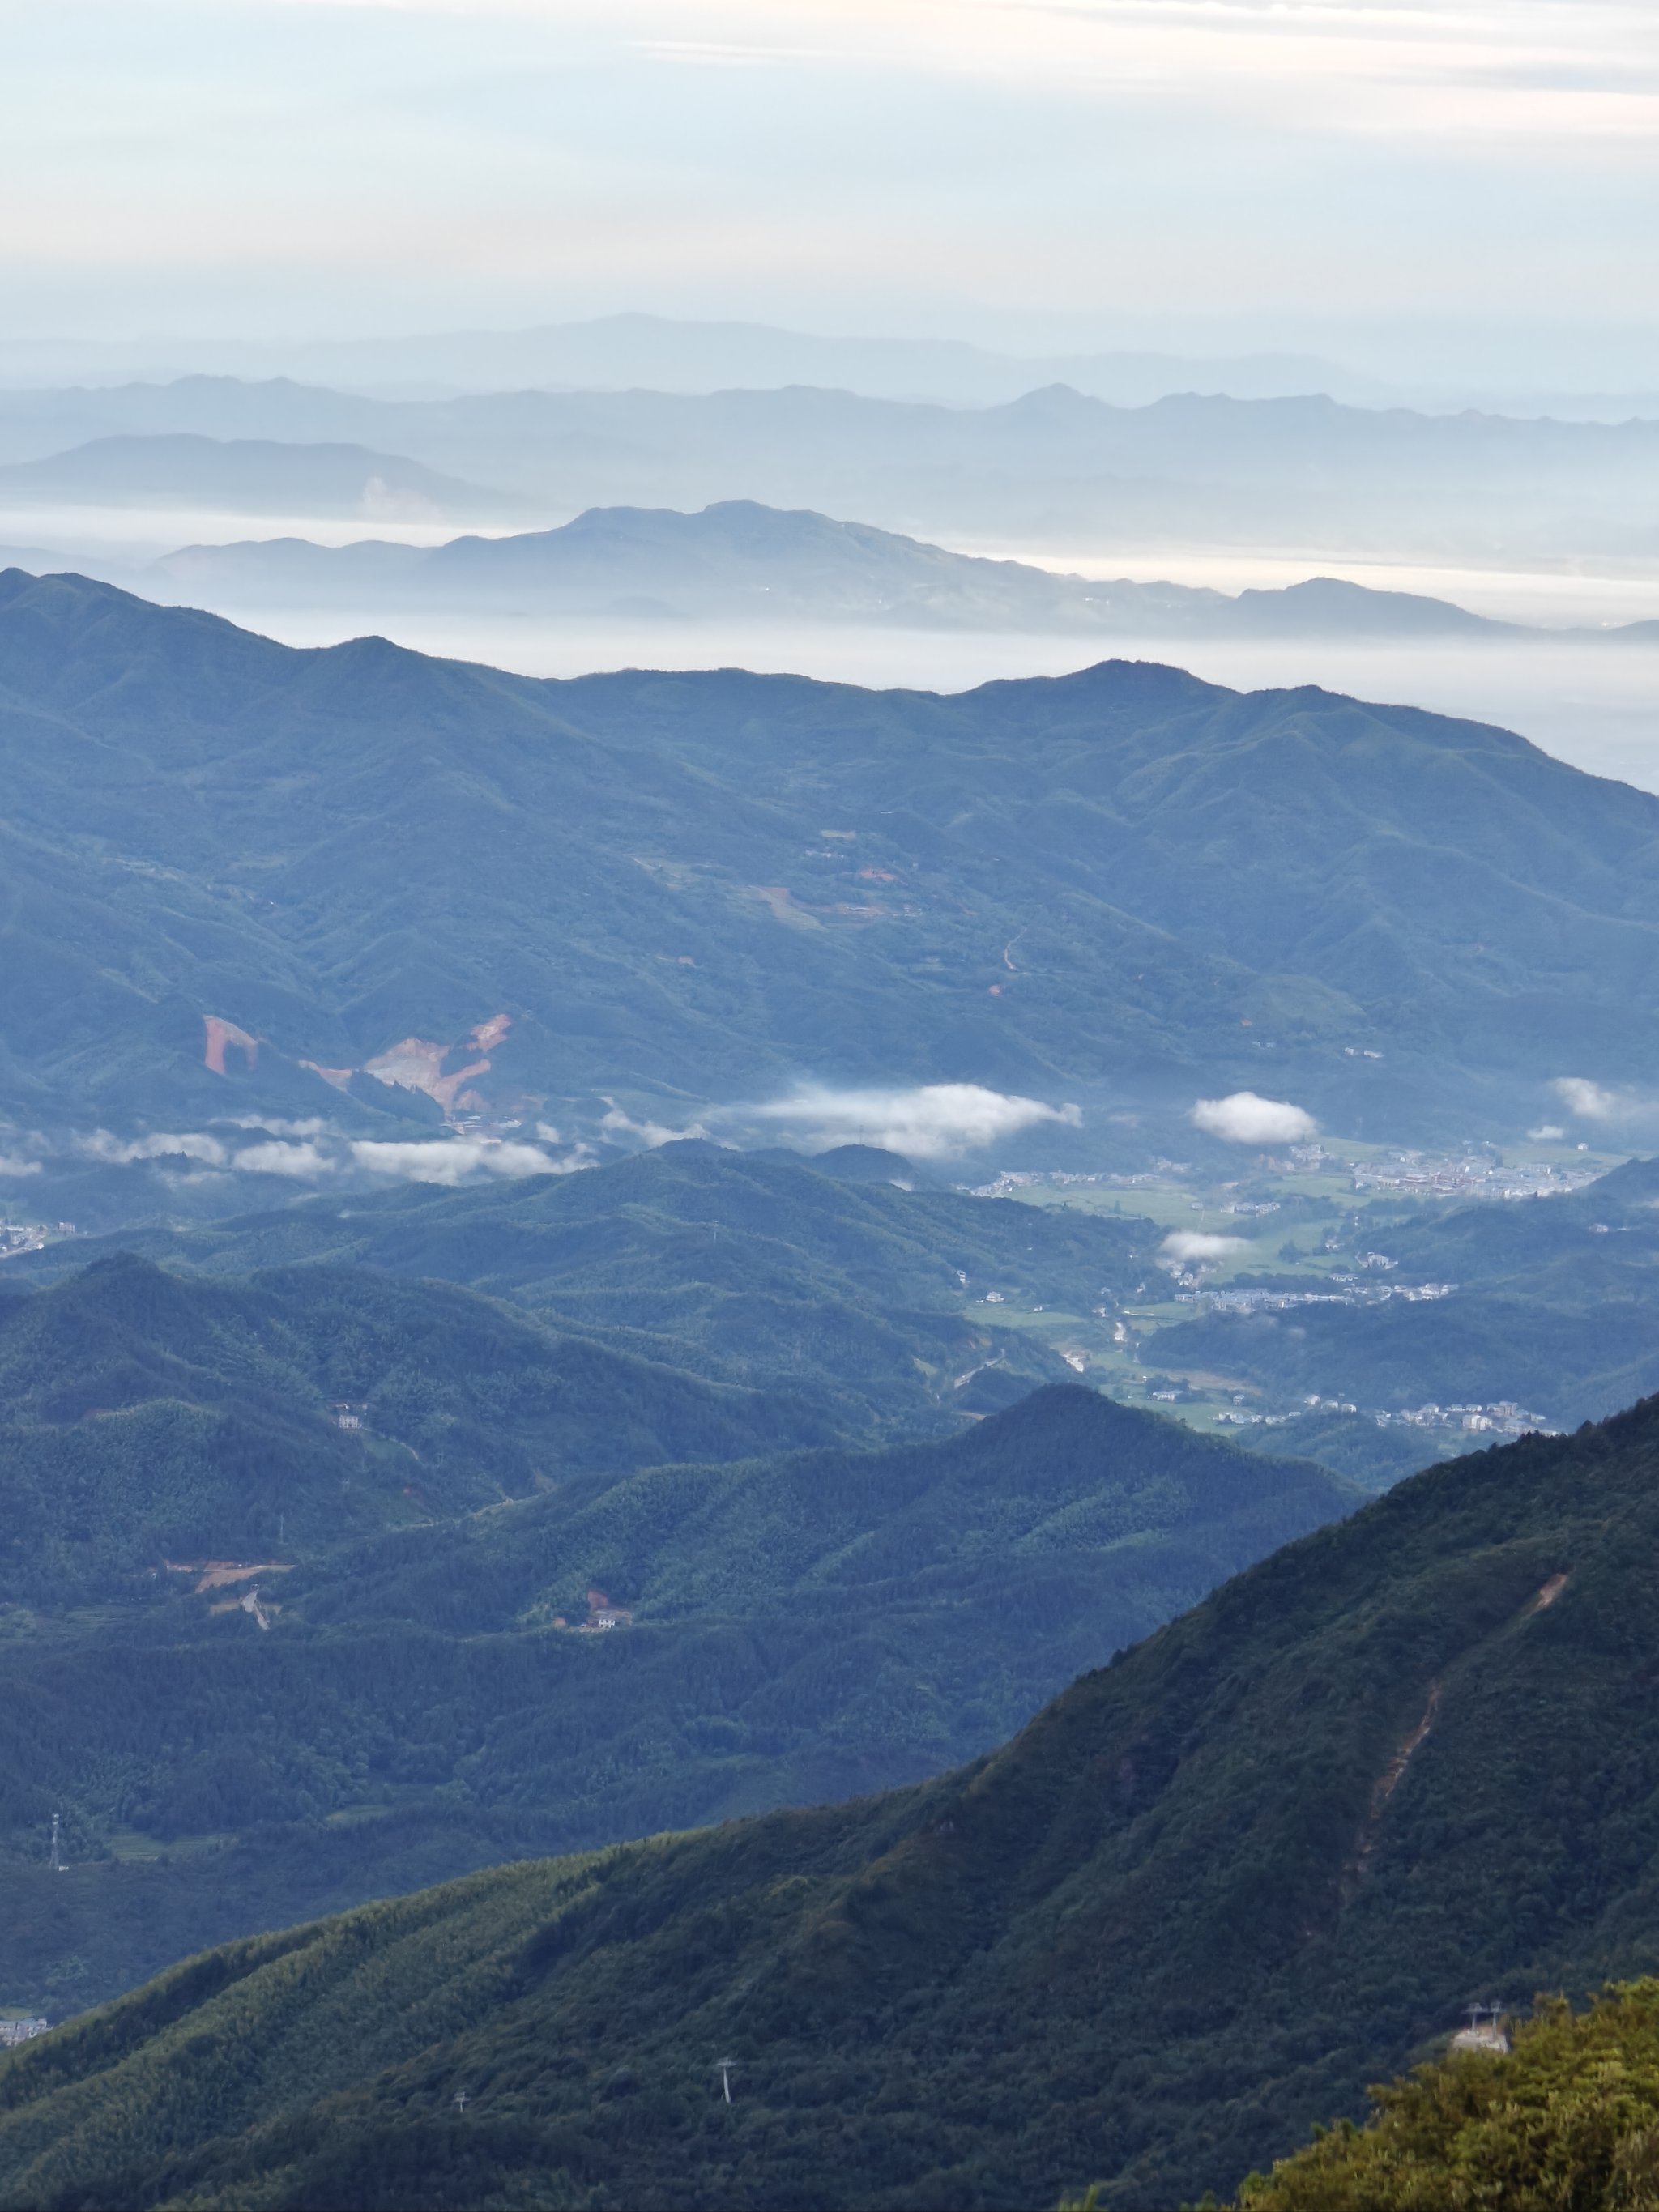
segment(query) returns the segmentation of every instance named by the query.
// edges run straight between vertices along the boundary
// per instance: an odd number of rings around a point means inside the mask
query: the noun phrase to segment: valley
[[[9,13],[0,379],[0,2212],[1659,2212],[1659,319],[1649,311],[1659,25],[1638,9],[924,4],[684,6],[27,0]]]
[[[805,1159],[680,1142],[569,1176],[307,1200],[216,1224],[59,1239],[9,1261],[0,1346],[11,1413],[0,1456],[9,1541],[0,1591],[12,1778],[0,1819],[19,1909],[0,1942],[0,1995],[58,2018],[210,1942],[492,1863],[909,1782],[990,1748],[1062,1687],[1295,1530],[1340,1516],[1422,1464],[1618,1406],[1640,1376],[1607,1370],[1611,1311],[1582,1255],[1615,1272],[1638,1345],[1651,1343],[1652,1170],[1545,1143],[1508,1162],[1487,1149],[1407,1158],[1324,1139],[1267,1154],[1216,1184],[1176,1161],[1136,1174],[1007,1171],[975,1193],[866,1147]],[[1588,1317],[1587,1363],[1550,1302],[1569,1279]],[[70,1874],[54,1881],[40,1859],[48,1808],[61,1812]],[[1291,1363],[1249,1332],[1321,1322]],[[1396,1313],[1436,1322],[1402,1344]],[[1533,1354],[1510,1356],[1524,1312]]]

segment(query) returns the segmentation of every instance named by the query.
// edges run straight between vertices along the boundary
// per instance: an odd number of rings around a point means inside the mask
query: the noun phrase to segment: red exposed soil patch
[[[1553,1604],[1566,1585],[1570,1577],[1565,1572],[1557,1572],[1550,1577],[1541,1587],[1529,1610],[1534,1613],[1547,1608]]]
[[[425,1093],[450,1113],[458,1103],[480,1103],[462,1097],[464,1088],[473,1078],[489,1073],[492,1064],[489,1053],[503,1040],[512,1026],[512,1018],[502,1012],[478,1024],[470,1033],[469,1044],[481,1054],[457,1070],[445,1072],[444,1063],[458,1048],[443,1042],[415,1036],[407,1037],[365,1061],[361,1071],[390,1085]],[[332,1071],[306,1062],[337,1087],[343,1088],[356,1070]]]
[[[228,1048],[236,1048],[243,1054],[246,1068],[251,1072],[257,1065],[258,1042],[237,1025],[216,1016],[204,1015],[204,1062],[209,1070],[222,1076],[226,1074],[225,1054]]]

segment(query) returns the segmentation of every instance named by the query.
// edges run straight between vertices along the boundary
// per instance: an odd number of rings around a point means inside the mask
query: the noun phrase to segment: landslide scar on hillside
[[[1364,1875],[1376,1843],[1382,1816],[1415,1752],[1431,1731],[1440,1701],[1440,1685],[1437,1680],[1430,1685],[1426,1706],[1419,1721],[1403,1741],[1372,1787],[1366,1820],[1344,1875],[1341,1888],[1343,1904],[1350,1902]]]
[[[226,1075],[225,1054],[228,1048],[241,1051],[246,1069],[251,1073],[257,1065],[258,1048],[258,1041],[238,1025],[217,1016],[203,1016],[204,1032],[204,1063],[209,1070],[222,1076]]]
[[[483,1097],[465,1092],[465,1085],[492,1070],[491,1055],[510,1032],[513,1017],[502,1012],[476,1024],[460,1046],[410,1036],[365,1060],[360,1068],[334,1068],[306,1060],[299,1064],[343,1091],[356,1073],[373,1076],[386,1086],[419,1091],[433,1098],[448,1115],[459,1107],[483,1107]],[[458,1054],[477,1054],[459,1068],[447,1070],[445,1063]]]

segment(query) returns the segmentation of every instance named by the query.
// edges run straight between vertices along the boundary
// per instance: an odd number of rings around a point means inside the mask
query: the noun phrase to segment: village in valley
[[[1155,1406],[1199,1428],[1225,1435],[1344,1415],[1420,1435],[1425,1453],[1436,1455],[1555,1426],[1549,1412],[1509,1399],[1373,1407],[1338,1391],[1271,1393],[1243,1379],[1206,1371],[1164,1371],[1156,1335],[1164,1326],[1211,1314],[1285,1315],[1304,1309],[1436,1304],[1456,1297],[1456,1282],[1408,1274],[1388,1248],[1389,1226],[1474,1202],[1510,1204],[1580,1191],[1623,1158],[1553,1136],[1511,1152],[1482,1139],[1438,1151],[1319,1139],[1252,1155],[1243,1172],[1217,1182],[1191,1162],[1159,1158],[1135,1171],[1011,1170],[975,1188],[975,1194],[1148,1220],[1164,1231],[1137,1294],[1076,1315],[1022,1302],[1006,1287],[973,1285],[969,1302],[995,1307],[998,1326],[1026,1328],[1045,1340],[1083,1379],[1122,1400]]]

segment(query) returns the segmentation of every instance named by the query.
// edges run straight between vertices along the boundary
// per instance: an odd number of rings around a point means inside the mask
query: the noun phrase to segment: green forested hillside
[[[447,1284],[403,1282],[368,1270],[318,1265],[230,1282],[181,1277],[138,1256],[114,1255],[38,1293],[0,1298],[0,1599],[51,1607],[154,1591],[169,1560],[307,1559],[355,1534],[474,1510],[584,1474],[694,1456],[730,1456],[826,1438],[832,1431],[819,1413],[783,1394],[712,1382],[546,1326],[528,1316]],[[341,1406],[362,1425],[342,1430]]]
[[[763,1098],[794,1082],[973,1081],[1058,1098],[1295,1083],[1315,1110],[1402,1128],[1561,1073],[1651,1079],[1659,799],[1582,775],[1503,731],[1308,690],[1242,695],[1134,662],[940,697],[724,672],[538,682],[420,657],[373,639],[307,653],[79,580],[9,574],[0,586],[0,763],[11,798],[0,850],[9,891],[0,951],[0,1109],[34,1127],[73,1116],[165,1130],[243,1110],[347,1115],[351,1071],[409,1039],[444,1051],[504,1015],[469,1090],[495,1116],[598,1122],[605,1095],[689,1117],[701,1102]],[[208,1017],[252,1042],[215,1054]]]
[[[130,1250],[213,1276],[325,1261],[453,1281],[531,1307],[554,1325],[720,1381],[791,1392],[849,1435],[902,1424],[912,1431],[957,1421],[958,1376],[981,1369],[1009,1379],[1009,1395],[1069,1371],[1038,1338],[997,1328],[987,1291],[1081,1313],[1140,1281],[1159,1233],[1150,1223],[1037,1209],[952,1192],[842,1181],[804,1161],[769,1159],[687,1141],[585,1172],[450,1192],[419,1186],[341,1200],[331,1197],[186,1231],[133,1230],[54,1245],[9,1262],[9,1281],[46,1281],[98,1255]]]
[[[1363,2130],[1345,2124],[1245,2185],[1237,2212],[1549,2212],[1565,2205],[1591,2212],[1634,2212],[1659,2196],[1659,1983],[1650,1978],[1613,1987],[1577,2015],[1559,1997],[1516,2028],[1512,2052],[1462,2051],[1372,2093],[1376,2110]]]
[[[790,1812],[580,1860],[520,1867],[211,1956],[22,2051],[0,2074],[0,2203],[275,2207],[346,2200],[365,2205],[1028,2207],[1097,2177],[1104,2204],[1152,2212],[1263,2166],[1450,2027],[1475,1997],[1523,2005],[1536,1988],[1577,1990],[1659,1960],[1659,1614],[1652,1571],[1659,1528],[1659,1407],[1650,1402],[1596,1430],[1479,1453],[1419,1474],[1344,1522],[1285,1548],[1063,1695],[1001,1751],[927,1785],[829,1810]],[[730,2107],[714,2063],[732,2061]]]
[[[0,1644],[0,1830],[14,1902],[0,1935],[0,2002],[93,2002],[203,1943],[526,1851],[573,1848],[783,1803],[821,1802],[933,1772],[1003,1738],[1073,1675],[1147,1631],[1277,1542],[1349,1510],[1360,1494],[1306,1462],[1261,1461],[1075,1387],[1040,1392],[953,1439],[862,1453],[837,1450],[571,1479],[550,1493],[356,1545],[258,1580],[275,1609],[265,1629],[233,1601],[248,1584],[175,1595],[87,1620],[45,1619]],[[62,1814],[72,1871],[54,1878],[40,1862],[51,1813]],[[600,1595],[632,1625],[581,1634]]]

